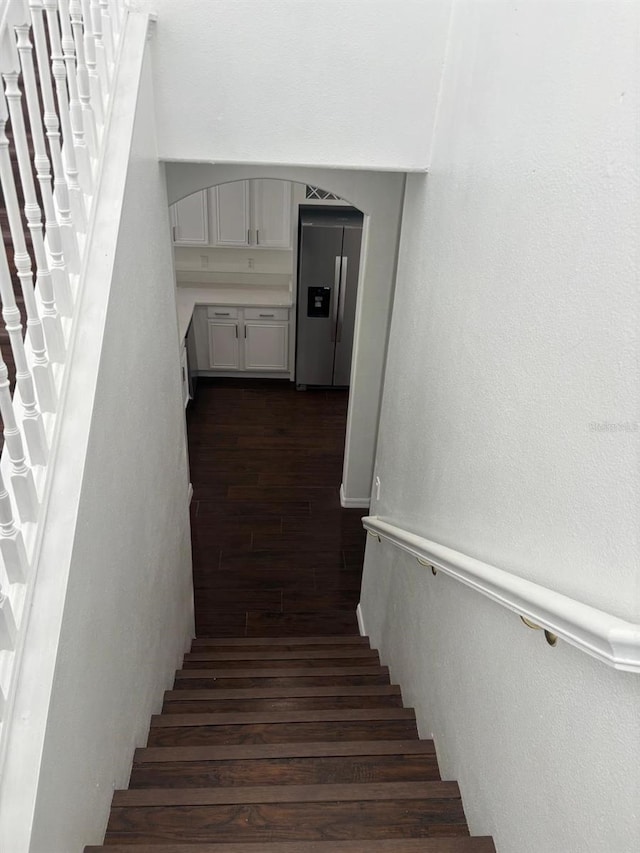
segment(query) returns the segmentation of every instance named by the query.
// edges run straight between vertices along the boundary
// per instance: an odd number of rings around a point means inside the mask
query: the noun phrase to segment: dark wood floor
[[[365,536],[360,520],[365,511],[341,509],[339,501],[348,393],[338,390],[296,391],[289,381],[200,380],[196,401],[190,405],[187,417],[191,475],[194,491],[191,511],[197,636],[287,636],[357,634],[355,609],[358,604]]]

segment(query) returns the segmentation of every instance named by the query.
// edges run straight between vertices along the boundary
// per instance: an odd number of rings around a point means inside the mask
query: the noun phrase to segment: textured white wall
[[[156,156],[150,66],[147,60],[141,86],[105,330],[59,647],[41,768],[30,853],[81,853],[86,843],[101,843],[114,787],[126,787],[134,748],[144,744],[151,714],[159,711],[161,700],[193,632],[185,432],[179,368],[177,328],[165,180]]]
[[[370,495],[390,312],[394,284],[400,219],[404,186],[404,175],[341,170],[277,167],[180,164],[167,164],[167,191],[171,203],[198,189],[222,182],[247,178],[279,178],[320,186],[347,200],[367,215],[360,273],[342,487],[345,498],[366,504]]]
[[[409,176],[376,467],[382,483],[381,499],[372,511],[425,536],[629,619],[640,619],[638,570],[639,511],[638,236],[640,221],[638,150],[639,84],[638,3],[480,2],[455,2],[429,177]],[[630,833],[628,792],[640,789],[640,775],[624,763],[622,737],[639,734],[628,724],[629,703],[638,699],[638,683],[559,648],[538,667],[501,613],[460,588],[433,607],[421,582],[388,597],[368,573],[362,594],[365,619],[391,661],[412,661],[413,690],[435,698],[456,678],[458,730],[436,716],[432,724],[449,772],[460,777],[474,829],[496,831],[500,853],[546,853],[590,851],[624,853],[637,848],[638,838]],[[440,666],[421,671],[411,646],[429,647],[424,637],[447,626],[442,643],[456,643],[456,663],[446,654]],[[504,745],[497,750],[496,722],[482,708],[486,691],[500,698],[500,720],[520,720],[503,728]],[[514,758],[519,747],[524,755],[539,755],[525,778],[515,762],[498,763],[501,754]],[[473,718],[475,742],[463,753],[454,739],[466,737],[459,725]],[[568,788],[579,785],[580,796],[558,800],[556,777]],[[602,817],[602,773],[607,777],[611,819]],[[423,611],[424,625],[405,617],[404,607]],[[601,736],[597,764],[591,767],[591,744]],[[603,723],[607,715],[620,722],[620,731]],[[541,725],[548,742],[544,749],[536,732]],[[614,815],[627,830],[614,831]]]
[[[450,0],[313,0],[179,0],[135,0],[134,4],[158,13],[158,23],[153,45],[160,155],[164,159],[309,165],[401,170],[425,169],[433,124],[450,4]]]

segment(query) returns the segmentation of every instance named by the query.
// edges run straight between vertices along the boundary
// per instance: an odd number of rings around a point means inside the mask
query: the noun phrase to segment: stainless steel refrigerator
[[[299,388],[310,385],[331,386],[349,386],[350,377],[363,219],[363,214],[352,208],[300,207],[299,233],[296,354],[296,384]]]

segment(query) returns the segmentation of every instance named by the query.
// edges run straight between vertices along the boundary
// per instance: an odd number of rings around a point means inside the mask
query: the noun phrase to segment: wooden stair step
[[[495,848],[491,837],[473,837],[366,840],[344,841],[339,840],[302,842],[249,843],[189,844],[120,844],[105,846],[86,846],[84,853],[495,853]]]
[[[257,678],[288,678],[305,677],[310,674],[307,668],[287,668],[277,667],[265,669],[256,669],[250,668],[229,669],[177,670],[176,679],[201,678],[246,678],[250,677]],[[319,667],[313,671],[313,677],[320,678],[329,678],[362,675],[379,675],[388,676],[388,667],[376,665],[364,665],[360,666],[330,667]]]
[[[189,689],[205,687],[209,688],[272,687],[280,686],[291,687],[295,686],[306,687],[320,686],[330,684],[335,685],[354,686],[362,684],[390,684],[388,667],[377,666],[344,667],[285,668],[197,669],[183,669],[176,672],[174,689],[185,687]]]
[[[439,781],[302,785],[286,785],[192,788],[175,789],[171,788],[121,790],[114,791],[113,808],[150,806],[159,807],[246,804],[310,803],[337,801],[344,802],[362,802],[388,800],[421,800],[433,798],[445,799],[460,798],[458,783]]]
[[[368,783],[377,782],[420,781],[433,781],[441,779],[435,755],[425,753],[412,755],[323,756],[238,760],[232,760],[138,763],[133,766],[128,788],[188,787],[237,786]]]
[[[260,760],[264,759],[331,756],[394,755],[436,754],[433,740],[394,739],[381,741],[343,741],[307,742],[279,744],[247,744],[226,746],[222,745],[210,747],[149,747],[136,749],[134,756],[134,766],[139,763],[164,762],[247,760]]]
[[[222,725],[242,725],[263,723],[272,724],[316,722],[376,721],[397,720],[415,720],[415,713],[413,709],[401,708],[317,710],[309,711],[278,711],[274,712],[264,711],[234,713],[184,714],[152,715],[151,728],[200,726],[211,727]]]
[[[402,707],[401,694],[355,695],[349,696],[302,697],[262,699],[208,699],[199,697],[191,700],[179,699],[163,703],[162,714],[188,713],[202,713],[264,711],[277,711],[347,709],[357,709],[391,707]],[[204,689],[202,692],[211,693]]]
[[[227,841],[266,842],[298,840],[305,841],[432,837],[457,835],[468,836],[461,800],[456,797],[427,797],[420,799],[335,801],[205,805],[113,807],[105,836],[106,845],[128,842],[144,843],[157,842],[220,842]]]
[[[218,725],[154,726],[149,730],[148,746],[215,745],[223,744],[280,743],[308,741],[355,740],[384,740],[417,738],[417,729],[413,717],[381,720],[369,719],[345,720],[339,723],[332,721],[316,721],[289,723],[263,723]]]
[[[370,647],[368,637],[363,637],[356,635],[348,635],[344,636],[293,637],[250,637],[218,638],[210,637],[197,638],[192,641],[192,650],[198,650],[206,648],[235,647],[275,648],[292,649],[296,647],[339,646],[363,646]]]
[[[300,649],[296,650],[272,649],[264,651],[247,650],[243,651],[205,650],[185,654],[184,661],[277,661],[291,660],[296,661],[355,659],[373,660],[377,663],[379,659],[378,651],[365,647],[330,649],[325,648],[319,649]]]
[[[337,685],[306,687],[301,686],[265,688],[251,688],[202,690],[176,690],[166,691],[164,695],[164,701],[211,699],[222,700],[249,699],[300,698],[386,695],[400,695],[400,689],[398,685],[380,685],[374,684],[357,686]]]
[[[214,660],[200,657],[200,652],[195,660],[190,655],[186,655],[183,664],[183,670],[200,669],[204,670],[213,669],[236,670],[252,669],[259,670],[276,668],[290,670],[290,669],[305,670],[307,674],[312,674],[316,669],[329,668],[342,669],[367,666],[379,666],[379,659],[377,653],[372,654],[367,651],[366,656],[353,655],[345,658],[327,656],[320,658],[312,658],[306,659],[297,657],[289,658],[274,658],[270,656],[264,659],[225,659],[219,656]]]

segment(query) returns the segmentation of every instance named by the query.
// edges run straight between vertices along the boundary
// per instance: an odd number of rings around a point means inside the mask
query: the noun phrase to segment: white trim
[[[350,498],[346,497],[344,489],[344,484],[341,484],[340,489],[340,503],[343,508],[364,508],[368,509],[370,505],[370,497],[362,498]]]
[[[364,637],[368,635],[367,634],[364,622],[364,618],[362,609],[361,602],[359,602],[356,609],[356,613],[360,636]]]
[[[524,616],[589,655],[615,669],[630,672],[640,672],[640,624],[632,623],[533,582],[407,531],[376,516],[363,518],[363,527],[408,553],[468,586],[506,608]]]

